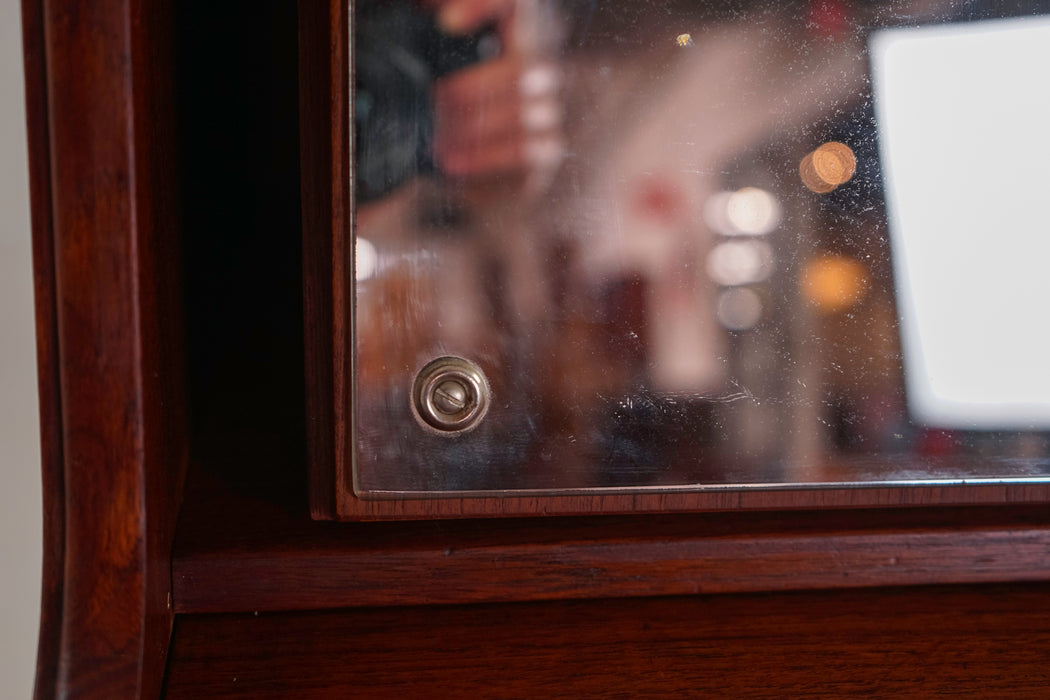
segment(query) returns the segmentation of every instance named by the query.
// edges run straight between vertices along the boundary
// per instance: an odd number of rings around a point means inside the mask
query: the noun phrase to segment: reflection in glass
[[[733,288],[722,291],[719,295],[717,302],[717,317],[719,321],[726,329],[734,331],[743,331],[754,327],[761,319],[763,308],[761,298],[754,290],[747,288]]]
[[[822,145],[804,157],[800,165],[800,175],[805,186],[815,193],[824,194],[849,181],[855,172],[856,166],[855,156],[849,147],[839,142],[829,142]]]
[[[368,240],[362,237],[358,237],[355,242],[354,262],[355,264],[355,281],[360,282],[369,279],[375,274],[378,254],[375,246]]]
[[[901,308],[905,359],[912,371],[907,377],[909,403],[918,421],[954,428],[1006,428],[1022,426],[1050,427],[1050,374],[1045,365],[1050,330],[1038,320],[1038,309],[1050,295],[1050,279],[1044,267],[1050,256],[1050,221],[1046,206],[1046,166],[1050,159],[1050,91],[1028,71],[1050,61],[1050,20],[1025,18],[956,26],[887,31],[876,34],[872,42],[878,110]]]
[[[766,241],[740,241],[732,240],[716,244],[708,254],[706,269],[711,280],[719,285],[732,286],[760,282],[768,278],[772,270],[773,259],[772,250]]]
[[[864,266],[854,258],[838,255],[824,255],[807,261],[801,272],[801,283],[804,297],[820,311],[826,313],[840,312],[857,305],[862,301],[869,284],[867,272]]]
[[[355,319],[355,489],[366,498],[440,493],[891,482],[1045,477],[1050,471],[1045,431],[1050,425],[1050,375],[1039,352],[1048,345],[1033,310],[1050,292],[1040,267],[1046,258],[1045,164],[1050,158],[1050,107],[1040,74],[1049,57],[1043,2],[1029,2],[1019,18],[999,18],[1017,3],[862,0],[663,2],[536,0],[362,2],[355,7],[355,180],[357,259]],[[492,396],[485,419],[467,434],[424,430],[412,414],[412,388],[422,367],[445,356],[467,358],[482,371]],[[975,46],[975,37],[1007,39]]]

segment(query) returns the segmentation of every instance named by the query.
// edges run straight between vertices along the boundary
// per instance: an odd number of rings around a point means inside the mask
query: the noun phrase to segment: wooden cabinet
[[[334,467],[347,447],[347,420],[337,399],[350,390],[348,359],[331,351],[347,334],[347,291],[333,281],[346,272],[348,224],[346,10],[342,3],[276,1],[212,6],[120,0],[74,3],[23,1],[45,488],[45,561],[37,697],[315,697],[360,694],[598,695],[972,692],[987,695],[1039,695],[1046,684],[1050,526],[1046,485],[815,491],[791,494],[728,493],[389,502],[380,508],[336,495]],[[312,518],[312,514],[407,518],[404,522],[329,522]],[[320,465],[331,480],[308,479],[308,464]],[[547,517],[476,518],[528,513]]]

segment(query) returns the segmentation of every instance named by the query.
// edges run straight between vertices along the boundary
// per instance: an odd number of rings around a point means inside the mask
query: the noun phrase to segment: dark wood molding
[[[210,5],[176,17],[171,0],[23,1],[45,503],[45,553],[36,697],[152,698],[161,695],[167,657],[169,697],[304,697],[367,692],[541,695],[617,692],[636,695],[693,691],[809,692],[817,675],[831,693],[977,691],[1036,696],[1049,681],[1042,658],[1050,633],[1046,581],[1050,581],[1050,486],[1006,486],[363,502],[352,495],[348,480],[351,329],[347,5],[341,0],[300,4],[302,183],[309,421],[303,430],[299,355],[269,349],[254,363],[244,357],[266,342],[299,341],[298,319],[270,313],[284,304],[298,310],[298,278],[282,287],[265,263],[290,255],[296,199],[289,196],[278,209],[290,217],[241,230],[233,248],[246,241],[269,250],[213,299],[205,292],[193,297],[196,308],[217,301],[210,323],[236,319],[249,299],[256,316],[274,321],[239,339],[240,325],[213,345],[207,333],[197,339],[208,370],[184,374],[181,259],[179,188],[199,173],[178,168],[178,114],[194,116],[195,167],[224,166],[187,209],[206,217],[231,196],[221,179],[251,171],[283,173],[276,183],[243,187],[219,223],[195,232],[197,243],[240,224],[242,213],[272,219],[263,200],[295,190],[294,173],[280,158],[246,159],[253,150],[294,155],[294,101],[289,90],[240,112],[209,100],[231,82],[250,75],[268,88],[292,66],[290,2],[227,8],[208,39],[234,56],[268,59],[228,66],[173,25],[212,17]],[[196,427],[192,480],[179,513],[188,452],[186,388],[209,387],[233,363],[244,374],[193,407],[209,417]],[[237,149],[211,155],[229,132],[210,130],[213,115],[243,133]],[[228,271],[229,259],[205,246],[197,275]],[[275,11],[234,40],[226,37],[252,8]],[[176,83],[173,43],[199,61]],[[210,91],[195,96],[201,75],[215,75]],[[278,41],[252,43],[279,24]],[[253,110],[270,129],[243,123]],[[397,522],[326,522],[323,517]],[[318,470],[307,494],[307,468]],[[313,460],[303,461],[308,436]]]
[[[185,414],[175,181],[170,4],[120,0],[73,3],[24,1],[30,154],[45,490],[45,575],[37,697],[156,697],[160,690],[173,615],[170,605],[170,551],[186,456]]]
[[[49,700],[55,696],[61,641],[65,534],[63,454],[56,295],[55,287],[54,244],[51,215],[50,162],[43,6],[41,0],[22,0],[22,20],[32,225],[32,242],[40,425],[41,429],[42,485],[44,500],[41,611],[35,684],[38,700]]]
[[[167,698],[469,697],[901,697],[933,697],[945,694],[984,697],[1043,697],[1050,681],[1045,651],[1050,643],[1050,589],[1044,585],[952,587],[626,600],[579,601],[452,607],[364,609],[319,613],[184,616],[179,621],[174,639]]]
[[[177,613],[330,609],[350,606],[448,604],[556,599],[672,595],[931,584],[1050,580],[1050,513],[1045,506],[852,509],[691,514],[352,523],[315,522],[294,504],[248,495],[246,487],[207,477],[201,468],[188,494],[172,564]],[[292,472],[292,468],[267,469],[262,457],[254,461],[259,472]]]
[[[332,347],[349,347],[351,329],[348,312],[351,289],[344,283],[353,268],[345,241],[351,233],[349,180],[350,148],[348,112],[349,98],[348,3],[344,0],[299,3],[301,196],[302,209],[308,445],[310,453],[310,503],[314,517],[327,520],[336,516],[338,465],[346,460],[346,430],[351,368],[349,354],[333,352]]]
[[[356,497],[348,487],[340,492],[341,518],[347,520],[393,520],[471,517],[510,517],[526,515],[583,515],[601,513],[668,513],[713,512],[732,510],[781,510],[835,508],[931,507],[957,505],[1007,505],[1025,503],[1050,503],[1050,484],[956,485],[940,486],[871,487],[849,488],[805,488],[778,490],[761,489],[664,493],[546,496],[377,500],[367,500]]]

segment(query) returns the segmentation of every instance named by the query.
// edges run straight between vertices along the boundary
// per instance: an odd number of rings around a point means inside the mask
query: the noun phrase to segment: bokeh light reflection
[[[799,173],[804,185],[813,192],[822,194],[832,191],[852,178],[856,170],[856,158],[852,150],[846,145],[840,142],[827,142],[805,156],[800,163]]]
[[[829,313],[842,311],[855,305],[863,299],[867,292],[869,285],[867,270],[861,263],[850,257],[838,255],[826,255],[809,261],[802,270],[801,284],[804,297],[821,311]]]
[[[378,260],[378,256],[376,248],[371,242],[364,238],[358,237],[356,241],[355,250],[355,279],[359,282],[369,279],[375,274]]]
[[[735,286],[760,282],[768,278],[773,268],[773,255],[771,247],[763,241],[751,240],[733,240],[717,244],[708,255],[705,267],[711,279],[719,285],[728,286]]]
[[[733,331],[742,331],[751,329],[762,319],[763,307],[761,296],[754,290],[747,287],[734,287],[723,291],[718,296],[716,308],[716,316],[719,322],[727,329]]]

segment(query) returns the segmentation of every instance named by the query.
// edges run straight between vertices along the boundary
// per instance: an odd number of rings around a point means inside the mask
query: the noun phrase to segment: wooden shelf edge
[[[924,513],[899,513],[888,523],[884,510],[875,519],[869,511],[808,514],[810,527],[789,527],[790,514],[742,518],[740,514],[685,516],[619,518],[602,527],[591,519],[536,522],[508,521],[480,535],[476,528],[421,523],[394,529],[395,524],[322,524],[325,536],[298,547],[288,541],[222,550],[177,551],[173,566],[175,612],[180,613],[329,609],[346,607],[482,603],[616,597],[636,597],[870,587],[1050,580],[1050,518],[1029,509],[1013,520],[1005,510],[967,508]],[[864,526],[877,521],[878,529]]]
[[[1050,669],[1043,661],[1050,638],[1050,588],[1044,584],[960,586],[634,600],[565,601],[526,604],[366,609],[250,615],[191,615],[178,617],[166,698],[433,697],[853,697],[934,697],[947,694],[986,697],[1043,697],[1050,680]]]

